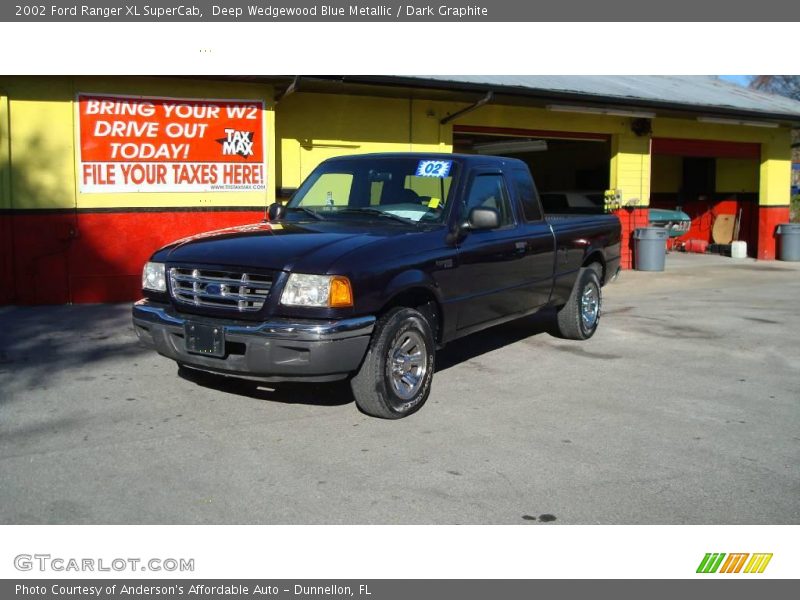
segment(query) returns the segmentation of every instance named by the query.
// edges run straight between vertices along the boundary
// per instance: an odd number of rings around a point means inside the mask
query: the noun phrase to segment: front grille
[[[172,297],[180,303],[192,306],[234,310],[240,312],[254,312],[261,309],[269,294],[272,284],[273,277],[269,275],[207,269],[177,268],[170,268],[170,284]]]

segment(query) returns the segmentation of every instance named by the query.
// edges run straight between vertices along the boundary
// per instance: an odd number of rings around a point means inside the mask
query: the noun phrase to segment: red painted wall
[[[680,208],[692,218],[691,229],[677,241],[679,242],[694,239],[712,243],[712,232],[714,221],[718,215],[737,215],[741,208],[742,214],[739,239],[746,242],[750,256],[755,257],[757,252],[759,228],[759,213],[756,194],[752,194],[748,197],[741,195],[732,195],[715,199],[684,201]],[[680,203],[676,195],[670,194],[658,194],[651,198],[651,207],[673,209]]]
[[[649,222],[649,207],[640,208],[622,208],[614,213],[619,217],[621,224],[622,237],[621,244],[621,269],[633,269],[633,233],[635,229],[640,228],[647,227]]]
[[[263,217],[263,210],[241,211],[94,212],[68,213],[21,213],[0,215],[0,304],[52,304],[132,301],[140,296],[141,266],[157,248],[176,239],[205,231],[260,221]],[[775,259],[775,226],[789,220],[789,207],[759,207],[753,203],[731,199],[719,202],[710,209],[705,208],[693,222],[693,230],[682,239],[709,239],[714,214],[734,214],[740,205],[749,213],[742,221],[754,224],[755,232],[747,230],[748,247],[755,248],[758,259]],[[633,230],[648,225],[649,208],[634,208],[617,210],[622,226],[622,269],[633,268]],[[683,208],[692,215],[688,205]]]
[[[789,222],[790,214],[790,207],[786,206],[763,206],[759,207],[758,230],[758,249],[756,257],[763,260],[773,260],[776,256],[776,239],[775,232],[777,225]]]
[[[1,217],[4,259],[0,264],[0,304],[52,304],[132,301],[140,297],[141,271],[143,264],[154,250],[171,241],[205,231],[260,221],[264,215],[263,210],[241,211],[201,211],[40,213],[36,212],[7,214]]]
[[[695,239],[713,243],[712,230],[715,218],[719,215],[737,215],[741,208],[742,214],[739,239],[746,242],[749,256],[763,260],[774,260],[776,256],[776,243],[775,230],[778,224],[789,222],[790,210],[788,206],[758,206],[757,195],[753,194],[747,197],[733,195],[714,200],[684,202],[682,209],[693,219],[690,231],[678,240],[683,241]],[[665,194],[661,194],[651,199],[651,206],[662,208],[673,208],[677,202],[677,197]]]
[[[11,218],[5,214],[0,214],[0,305],[9,304],[14,294],[11,286],[13,279],[12,228]]]

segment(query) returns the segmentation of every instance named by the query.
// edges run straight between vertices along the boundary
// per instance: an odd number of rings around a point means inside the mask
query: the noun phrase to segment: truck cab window
[[[472,209],[478,207],[491,208],[497,210],[499,214],[501,227],[513,224],[514,220],[509,199],[502,175],[496,174],[486,174],[476,176],[473,181],[466,202],[464,218],[468,217]]]
[[[349,202],[353,179],[353,175],[349,173],[324,173],[315,181],[305,196],[304,205],[309,206],[317,206],[321,207],[330,206],[346,206]]]
[[[511,171],[511,176],[517,191],[524,214],[524,218],[528,221],[537,221],[542,219],[540,204],[537,198],[536,190],[532,178],[529,173],[521,169],[515,169]]]
[[[321,163],[298,189],[287,207],[290,212],[312,211],[326,218],[363,221],[383,217],[393,217],[397,221],[404,219],[409,222],[441,223],[453,189],[453,182],[457,176],[459,164],[455,161],[435,155],[430,158],[412,157],[378,157],[368,163],[357,157],[345,157]]]

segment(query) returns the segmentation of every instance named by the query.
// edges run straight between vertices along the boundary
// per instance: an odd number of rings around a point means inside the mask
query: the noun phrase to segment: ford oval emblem
[[[207,294],[216,295],[220,295],[221,293],[221,289],[220,285],[216,284],[209,284],[205,287],[205,291]]]

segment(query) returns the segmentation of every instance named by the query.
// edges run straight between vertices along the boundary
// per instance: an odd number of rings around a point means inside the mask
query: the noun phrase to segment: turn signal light
[[[353,295],[351,285],[348,278],[341,276],[336,276],[332,278],[330,286],[329,306],[335,308],[349,307],[353,306]]]

